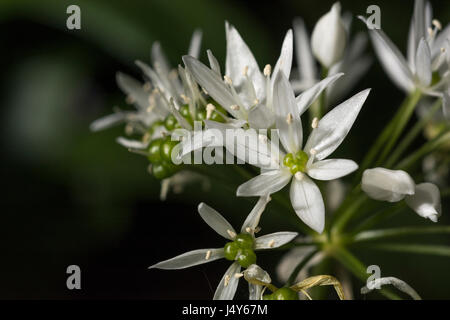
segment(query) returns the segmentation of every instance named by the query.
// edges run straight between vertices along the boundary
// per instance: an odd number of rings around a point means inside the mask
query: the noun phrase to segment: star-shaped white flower
[[[276,115],[276,123],[282,145],[287,154],[278,149],[278,168],[264,170],[262,174],[239,186],[237,196],[260,196],[266,194],[271,194],[278,191],[291,182],[290,195],[292,206],[301,220],[320,234],[324,230],[325,212],[323,199],[318,187],[310,178],[321,180],[330,180],[339,178],[356,170],[358,166],[354,161],[343,159],[331,159],[325,160],[341,143],[348,133],[371,89],[364,90],[336,107],[329,112],[319,121],[313,121],[313,130],[303,148],[303,136],[300,115],[306,110],[308,103],[303,110],[299,110],[294,94],[288,80],[283,74],[279,74],[275,82],[274,91],[274,103]],[[257,148],[249,148],[249,153],[258,152]]]
[[[215,231],[224,238],[228,240],[234,241],[243,235],[251,238],[253,241],[251,250],[260,250],[277,248],[289,242],[299,234],[295,232],[278,232],[258,237],[253,236],[258,229],[260,218],[267,204],[270,200],[270,196],[263,196],[259,200],[246,219],[241,228],[241,232],[239,235],[228,221],[214,209],[203,203],[198,206],[199,213],[203,220]],[[190,251],[170,259],[158,263],[148,268],[154,268],[170,270],[182,269],[228,257],[224,248],[213,248],[211,249],[202,249]],[[237,287],[239,279],[242,275],[240,272],[242,264],[238,257],[242,254],[239,248],[235,260],[225,273],[218,286],[214,295],[214,300],[230,300],[234,297]]]
[[[407,92],[411,92],[415,90],[419,90],[427,95],[439,97],[443,98],[443,108],[446,118],[450,116],[448,113],[450,101],[448,93],[448,87],[450,80],[450,24],[441,32],[442,27],[440,22],[436,20],[432,20],[431,14],[432,9],[428,2],[425,5],[423,0],[416,0],[408,38],[407,55],[407,60],[381,29],[373,28],[368,30],[376,53],[384,69],[393,82],[400,88]],[[358,17],[365,22],[364,17]]]

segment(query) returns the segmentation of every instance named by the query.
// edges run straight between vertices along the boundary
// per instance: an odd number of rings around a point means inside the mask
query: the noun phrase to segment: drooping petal
[[[292,65],[293,51],[293,37],[292,30],[288,30],[284,39],[282,46],[281,52],[273,71],[272,78],[272,83],[274,82],[279,71],[282,71],[288,80],[290,75]]]
[[[413,195],[415,192],[415,184],[409,174],[401,170],[393,170],[377,167],[379,168],[368,169],[364,171],[361,184],[362,190],[370,197],[377,200],[392,202],[396,202],[402,200],[407,195]]]
[[[267,204],[271,199],[269,195],[264,196],[260,197],[258,201],[244,222],[241,229],[241,232],[247,232],[246,228],[250,228],[252,232],[254,231],[259,224],[260,219],[262,214],[264,211]]]
[[[315,183],[305,175],[300,179],[292,179],[290,191],[290,197],[292,205],[297,214],[302,221],[318,233],[322,233],[325,225],[325,211],[323,199],[319,189]]]
[[[237,118],[239,113],[229,108],[236,103],[232,95],[229,91],[227,87],[217,74],[195,58],[188,56],[183,56],[183,60],[186,66],[197,82],[207,91],[209,95],[223,107],[231,114]]]
[[[261,174],[240,185],[237,190],[237,196],[262,196],[274,193],[280,190],[289,183],[292,176],[288,170],[271,170]]]
[[[111,127],[122,122],[126,118],[127,114],[126,112],[115,112],[117,113],[110,114],[98,119],[94,121],[90,124],[90,130],[95,132],[98,131]]]
[[[307,174],[311,177],[318,180],[330,180],[337,179],[341,177],[345,176],[356,170],[358,166],[354,161],[345,159],[330,159],[316,162],[307,168]]]
[[[415,62],[416,74],[420,82],[424,86],[428,86],[431,82],[432,78],[431,61],[431,54],[430,49],[427,42],[422,38],[420,41],[417,51],[416,58]]]
[[[221,215],[217,211],[211,207],[202,202],[198,207],[198,211],[203,220],[215,231],[220,235],[229,240],[233,240],[233,237],[230,236],[229,232],[236,234],[236,232],[229,222]]]
[[[175,257],[155,264],[149,267],[149,269],[155,268],[160,269],[171,270],[182,269],[201,264],[207,263],[224,257],[224,248],[217,248],[215,249],[201,249],[190,251]]]
[[[405,201],[409,207],[411,207],[417,214],[434,222],[437,222],[438,217],[441,215],[441,204],[440,193],[439,188],[435,185],[431,183],[422,183],[415,186],[415,195],[406,196]]]
[[[261,100],[264,96],[265,88],[265,80],[252,53],[236,29],[226,21],[226,40],[227,44],[226,61],[226,69],[225,74],[231,78],[234,86],[241,87],[246,80],[243,71],[248,67],[247,74],[249,78],[250,78],[255,89],[257,98]]]
[[[202,31],[198,29],[194,31],[194,32],[191,39],[188,52],[188,55],[198,59],[199,56],[202,39]]]
[[[277,248],[293,240],[299,234],[296,232],[275,232],[277,233],[273,233],[262,236],[255,239],[255,250],[268,249]]]
[[[216,290],[214,295],[213,300],[233,300],[238,285],[239,279],[238,277],[235,277],[235,274],[240,273],[241,267],[237,262],[234,262],[227,270],[221,280]]]
[[[365,89],[334,108],[323,117],[319,122],[317,128],[313,130],[306,143],[304,150],[309,153],[311,149],[314,149],[316,153],[316,159],[321,160],[325,158],[333,152],[342,142],[350,130],[356,118],[370,91],[370,89]]]
[[[376,53],[385,71],[396,85],[405,91],[409,92],[414,89],[413,75],[404,57],[398,49],[384,33],[381,29],[374,29],[368,30]],[[360,16],[359,18],[366,23],[365,19]]]
[[[327,77],[319,82],[309,89],[303,92],[303,93],[296,97],[296,102],[298,110],[300,117],[308,108],[319,96],[322,92],[324,90],[342,76],[345,74],[341,73],[337,73],[337,74]]]
[[[298,67],[299,74],[301,80],[306,79],[315,81],[317,78],[317,68],[311,50],[309,37],[304,23],[301,18],[296,18],[294,21],[295,50],[296,54],[296,59]]]
[[[274,83],[273,98],[273,104],[276,117],[276,124],[279,134],[281,142],[287,151],[294,153],[301,149],[303,138],[302,125],[298,111],[294,93],[287,78],[283,73],[279,73]]]
[[[338,2],[332,6],[331,10],[319,19],[313,30],[311,38],[311,44],[312,50],[315,56],[320,62],[324,66],[328,68],[341,59],[345,49],[347,38],[345,27],[341,18],[340,12],[341,8]]]

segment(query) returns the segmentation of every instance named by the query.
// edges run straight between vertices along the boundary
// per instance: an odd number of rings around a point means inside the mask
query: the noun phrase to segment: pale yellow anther
[[[289,113],[286,118],[286,122],[289,124],[291,124],[293,121],[293,115],[290,113]]]
[[[444,53],[446,51],[445,47],[441,47],[440,49],[441,53]]]
[[[207,95],[209,95],[208,91],[202,87],[202,91]]]
[[[244,274],[242,273],[235,273],[234,276],[237,280],[238,279],[244,276]]]
[[[317,150],[312,148],[311,150],[310,148],[310,154],[312,155],[316,155],[317,154]]]
[[[212,254],[211,250],[208,250],[206,253],[205,260],[209,260],[211,256],[211,252]]]
[[[264,76],[268,77],[266,76],[270,76],[271,72],[271,66],[270,64],[266,64],[263,71],[264,75]]]
[[[248,66],[245,66],[243,70],[243,76],[247,76],[248,74],[248,68],[249,70]]]
[[[247,233],[252,233],[252,229],[250,227],[246,227],[245,230]]]
[[[435,26],[438,30],[442,30],[442,25],[439,20],[435,19],[433,19],[432,22],[433,26]]]
[[[209,103],[208,105],[207,103],[206,110],[206,118],[209,119],[210,119],[213,112],[216,108],[213,104]]]
[[[241,108],[237,105],[231,105],[230,108],[232,110],[237,111]]]
[[[188,104],[190,100],[189,97],[185,96],[187,95],[181,94],[180,97],[184,100],[182,101],[186,104]]]
[[[230,237],[234,239],[236,237],[236,233],[233,231],[229,229],[227,229],[227,232]]]
[[[258,105],[259,103],[259,99],[255,99],[253,102],[254,105]]]
[[[299,181],[300,181],[304,178],[304,174],[301,172],[299,171],[295,173],[294,177]]]
[[[311,127],[314,129],[318,127],[319,119],[316,117],[314,117],[312,121]]]
[[[275,244],[275,240],[273,239],[269,241],[268,246],[271,248],[273,248]]]
[[[223,76],[225,82],[229,85],[232,85],[232,81],[230,77],[226,75],[224,75],[224,78]]]
[[[229,275],[225,275],[224,281],[224,285],[225,287],[228,286],[229,282],[231,278]]]

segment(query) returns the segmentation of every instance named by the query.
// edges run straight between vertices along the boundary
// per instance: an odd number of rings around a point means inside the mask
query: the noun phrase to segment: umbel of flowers
[[[256,204],[238,231],[219,213],[204,203],[198,206],[199,213],[204,221],[225,240],[222,247],[193,250],[155,264],[150,269],[181,269],[221,259],[229,261],[230,265],[217,287],[213,299],[233,299],[241,277],[248,283],[249,299],[283,300],[304,298],[313,299],[308,289],[317,286],[333,286],[340,299],[354,297],[347,275],[352,274],[364,283],[368,277],[364,264],[352,253],[354,247],[370,247],[376,242],[377,249],[423,254],[450,256],[450,247],[428,243],[387,243],[403,235],[450,233],[450,226],[405,226],[379,229],[378,225],[388,222],[395,215],[415,212],[423,224],[436,223],[442,213],[441,196],[447,196],[449,191],[441,191],[437,185],[423,178],[438,175],[444,182],[448,177],[429,166],[421,173],[421,161],[446,151],[450,140],[450,126],[448,120],[450,69],[450,28],[431,18],[431,4],[416,0],[408,38],[407,60],[381,30],[371,28],[368,33],[380,62],[393,82],[408,95],[374,142],[370,142],[359,163],[349,159],[336,158],[333,154],[342,144],[352,140],[353,127],[371,94],[383,94],[366,89],[343,97],[369,67],[371,60],[364,52],[366,35],[361,33],[351,37],[349,13],[342,13],[338,2],[317,21],[310,38],[302,19],[295,20],[294,31],[288,29],[282,42],[280,54],[274,64],[260,65],[235,27],[225,22],[226,56],[224,68],[209,49],[206,53],[207,60],[200,61],[201,31],[194,32],[188,54],[182,57],[177,68],[172,68],[158,43],[152,45],[150,66],[138,60],[137,65],[144,74],[144,83],[119,72],[117,82],[135,109],[121,109],[94,122],[91,129],[98,130],[120,123],[125,123],[125,137],[118,137],[116,142],[148,159],[150,172],[161,181],[161,200],[165,199],[170,189],[179,193],[186,184],[200,182],[207,187],[209,180],[228,175],[229,171],[218,175],[225,167],[194,164],[189,160],[180,164],[173,159],[189,159],[198,151],[213,148],[238,159],[241,164],[231,165],[239,175],[240,185],[230,184],[238,197],[258,197]],[[292,230],[259,235],[261,218],[266,206],[279,205],[275,219],[290,221]],[[259,250],[286,250],[277,268],[277,275],[283,287],[277,288],[258,258]],[[361,293],[366,294],[381,286],[391,285],[415,299],[421,298],[405,281],[391,276],[381,278],[361,289]],[[331,258],[347,276],[338,280],[334,276],[312,274],[314,267],[324,263]],[[411,150],[420,132],[434,125],[437,110],[443,110],[440,124],[418,149]],[[227,132],[235,133],[232,144],[217,138]],[[383,287],[380,293],[389,298],[399,298],[398,294]],[[271,133],[248,138],[247,132],[262,129]],[[416,109],[421,118],[406,131]],[[268,163],[250,161],[251,157],[269,159]],[[340,179],[353,174],[353,181]],[[292,73],[294,56],[298,64]]]

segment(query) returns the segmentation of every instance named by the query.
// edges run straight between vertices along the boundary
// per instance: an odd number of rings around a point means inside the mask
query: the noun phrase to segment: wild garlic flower
[[[325,160],[342,142],[348,133],[371,89],[364,90],[336,107],[329,112],[320,120],[314,119],[312,124],[313,130],[303,148],[303,134],[300,116],[305,110],[299,110],[294,94],[287,78],[281,72],[277,77],[274,88],[274,107],[276,114],[276,123],[282,145],[286,153],[278,149],[278,168],[265,170],[258,176],[239,186],[237,190],[237,196],[260,196],[277,192],[291,182],[290,197],[292,205],[297,214],[302,221],[320,234],[324,230],[325,216],[324,202],[320,190],[310,178],[321,180],[331,180],[339,178],[356,170],[358,166],[354,161],[343,159],[331,159]],[[259,153],[255,148],[249,148],[249,153]]]
[[[237,233],[227,220],[214,209],[203,203],[198,206],[198,211],[203,220],[215,231],[224,238],[231,241],[226,244],[224,248],[202,249],[191,251],[158,263],[149,268],[154,268],[172,270],[181,269],[209,262],[223,258],[234,261],[225,273],[218,286],[214,295],[214,300],[230,300],[234,297],[241,274],[241,268],[246,268],[256,263],[256,256],[255,251],[276,248],[288,243],[299,234],[295,232],[278,232],[257,237],[255,235],[259,228],[259,222],[266,205],[270,200],[270,196],[263,196],[259,200],[246,219],[241,228],[240,233]]]
[[[441,33],[442,25],[438,20],[432,20],[432,10],[431,6],[427,1],[426,6],[423,0],[416,0],[408,37],[407,58],[404,57],[399,50],[384,33],[381,29],[369,28],[369,34],[373,44],[376,53],[384,69],[393,82],[400,88],[408,93],[418,90],[427,95],[443,98],[443,106],[444,114],[449,117],[450,100],[448,90],[450,79],[450,24]],[[364,17],[358,17],[365,22]]]
[[[372,60],[368,55],[363,53],[367,45],[367,36],[363,32],[359,32],[352,38],[350,38],[350,33],[352,18],[350,14],[343,14],[341,19],[334,17],[333,19],[338,26],[334,28],[336,33],[341,33],[340,38],[344,37],[340,26],[343,24],[345,31],[348,44],[343,43],[344,52],[336,56],[340,59],[334,58],[335,62],[328,67],[327,75],[334,75],[342,72],[346,75],[338,82],[329,86],[326,91],[328,101],[333,102],[338,100],[346,95],[363,75],[367,72]],[[303,20],[300,18],[295,18],[293,26],[294,33],[295,55],[298,69],[293,72],[291,82],[295,92],[302,92],[311,87],[319,81],[320,81],[321,75],[316,66],[315,56],[312,51],[309,35]],[[337,13],[339,10],[339,4],[335,4],[328,15]],[[316,38],[320,39],[319,32],[320,27],[316,26],[315,30]],[[335,39],[331,39],[328,46],[333,46]],[[325,33],[327,37],[331,34],[328,29]],[[329,52],[337,52],[331,48]],[[328,53],[324,51],[324,56]],[[342,42],[338,45],[342,46]]]
[[[226,22],[226,56],[225,75],[222,75],[219,63],[209,49],[208,53],[210,68],[193,57],[184,56],[183,60],[187,68],[202,88],[233,117],[228,122],[233,124],[237,127],[241,127],[245,124],[257,129],[271,127],[274,122],[272,102],[272,90],[275,77],[280,72],[289,77],[291,69],[293,50],[293,41],[292,30],[288,31],[284,39],[280,55],[273,70],[270,65],[266,65],[262,73],[252,53],[236,29]]]
[[[392,170],[384,168],[373,168],[364,171],[361,183],[362,190],[371,198],[382,201],[397,202],[405,199],[406,204],[420,216],[427,218],[436,223],[441,213],[441,206],[440,193],[438,187],[431,183],[421,183],[416,185],[413,180],[407,172],[400,170]]]

